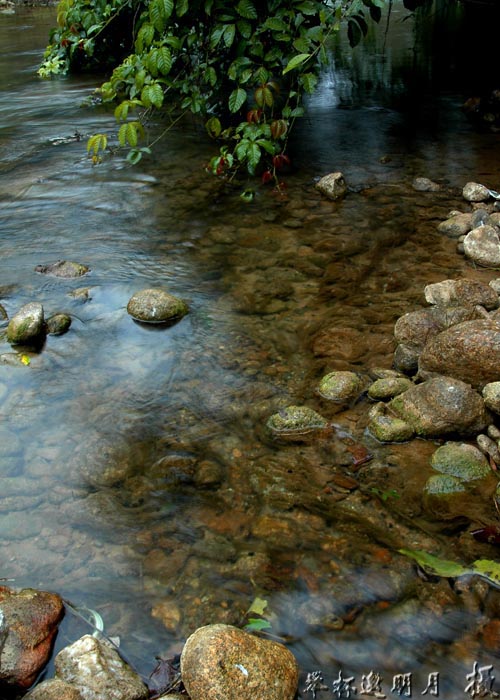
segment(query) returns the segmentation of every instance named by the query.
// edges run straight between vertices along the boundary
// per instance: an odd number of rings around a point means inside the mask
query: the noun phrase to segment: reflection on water
[[[24,367],[4,338],[0,342],[1,458],[0,549],[4,573],[19,585],[54,589],[73,602],[100,610],[109,633],[121,636],[124,651],[146,676],[155,664],[154,655],[175,652],[194,627],[219,620],[240,624],[255,594],[268,599],[274,633],[290,641],[304,674],[320,667],[330,685],[340,667],[357,678],[373,669],[391,680],[394,674],[413,673],[421,693],[430,672],[442,671],[442,690],[455,694],[475,658],[488,664],[496,649],[499,596],[477,582],[461,589],[444,581],[422,580],[396,549],[406,545],[466,560],[496,556],[487,545],[472,544],[467,534],[451,536],[423,516],[420,495],[435,445],[422,442],[381,447],[365,433],[369,405],[366,398],[342,413],[320,401],[314,387],[325,371],[353,368],[366,375],[371,368],[392,366],[392,325],[401,314],[422,304],[424,284],[465,273],[488,282],[495,274],[467,268],[451,240],[437,237],[436,224],[461,203],[458,190],[470,179],[498,188],[497,136],[474,134],[458,108],[464,96],[454,91],[427,100],[413,120],[398,106],[402,83],[396,82],[397,101],[354,92],[356,81],[338,58],[293,140],[298,172],[287,177],[287,196],[278,198],[262,186],[250,206],[203,170],[212,152],[192,124],[169,136],[154,160],[131,170],[118,156],[94,169],[85,157],[85,135],[114,128],[112,116],[77,107],[93,86],[90,78],[42,82],[33,75],[53,19],[49,10],[23,11],[0,22],[0,153],[0,300],[11,316],[27,301],[40,300],[47,314],[62,310],[73,317],[69,334],[49,338]],[[290,403],[309,404],[334,422],[335,432],[310,444],[273,445],[263,427],[269,414]],[[190,314],[170,329],[147,328],[133,322],[125,312],[129,297],[140,288],[162,286],[190,302]],[[324,202],[314,188],[314,178],[332,169],[343,171],[352,189],[343,203]],[[35,273],[35,266],[59,259],[73,260],[90,266],[90,274],[72,281]],[[438,194],[416,193],[410,186],[415,175],[429,176],[445,185]],[[375,455],[372,461],[358,468],[352,456],[360,442]],[[378,86],[385,86],[400,64],[396,48]],[[398,495],[391,500],[374,498],[374,490]],[[489,504],[484,504],[481,518],[496,518]],[[69,622],[58,644],[75,633]]]

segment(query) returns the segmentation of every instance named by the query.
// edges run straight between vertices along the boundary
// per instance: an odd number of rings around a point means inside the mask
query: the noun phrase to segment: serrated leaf
[[[150,47],[154,39],[155,29],[153,25],[149,23],[144,23],[141,27],[138,33],[135,44],[136,49],[140,54],[145,49]]]
[[[263,23],[263,28],[268,29],[274,31],[286,31],[289,29],[287,24],[282,20],[276,17],[270,17]]]
[[[93,155],[96,156],[100,150],[105,150],[107,146],[107,138],[105,134],[98,133],[93,135],[88,139],[87,144],[87,151],[89,154],[92,150]]]
[[[186,14],[189,8],[189,4],[188,0],[177,0],[176,5],[176,13],[178,17],[181,17]]]
[[[158,82],[154,82],[149,84],[144,87],[141,93],[141,100],[146,108],[153,106],[159,108],[162,106],[164,97],[163,91],[161,86]]]
[[[161,46],[157,51],[157,65],[159,72],[163,75],[167,75],[171,69],[172,63],[172,56],[170,51],[167,46]]]
[[[228,102],[229,109],[232,114],[240,110],[247,98],[246,91],[242,88],[238,88],[233,90],[229,97]]]
[[[254,5],[250,0],[240,0],[236,6],[236,10],[241,17],[248,19],[257,19],[258,15]]]
[[[259,615],[263,615],[266,608],[267,608],[268,604],[267,600],[261,598],[257,596],[253,601],[251,605],[247,611],[247,615],[253,613]]]
[[[118,134],[118,138],[119,142],[122,147],[128,144],[133,148],[137,146],[139,138],[139,134],[143,131],[142,126],[139,122],[135,121],[133,122],[129,122],[122,124],[119,130]]]
[[[245,20],[239,20],[236,24],[238,30],[242,37],[246,39],[250,38],[252,34],[252,27],[251,23]]]
[[[302,53],[296,55],[292,57],[285,68],[284,67],[283,74],[289,73],[288,72],[297,68],[307,61],[312,55],[308,53]]]
[[[400,549],[399,552],[413,559],[426,571],[431,574],[443,577],[453,578],[465,575],[477,575],[486,580],[495,587],[500,587],[500,563],[492,560],[476,560],[471,565],[467,566],[448,560],[441,559],[421,550],[416,550]]]
[[[312,93],[316,88],[318,81],[318,77],[313,73],[308,72],[301,75],[300,78],[300,82],[306,93]]]

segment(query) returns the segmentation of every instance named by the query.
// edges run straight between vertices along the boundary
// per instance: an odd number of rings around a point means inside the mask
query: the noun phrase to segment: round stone
[[[319,430],[325,429],[328,425],[326,419],[310,408],[305,406],[296,406],[292,405],[282,409],[277,413],[272,415],[267,422],[267,427],[273,436],[277,437],[298,438]]]
[[[42,305],[36,302],[31,302],[22,307],[11,319],[8,325],[7,332],[7,338],[10,343],[15,344],[21,344],[28,343],[39,338],[44,333],[44,313]]]
[[[318,386],[318,393],[325,399],[338,402],[348,401],[357,397],[362,390],[363,386],[362,381],[356,373],[348,371],[334,371],[324,376],[321,380]]]
[[[161,289],[145,289],[134,294],[130,299],[127,306],[127,311],[134,320],[144,323],[157,324],[163,324],[175,322],[187,314],[189,309],[186,303],[181,299],[172,295]]]
[[[476,446],[465,443],[452,442],[448,442],[437,449],[432,456],[431,461],[431,465],[436,471],[459,478],[462,482],[467,482],[483,478],[491,474],[491,469],[485,456]]]

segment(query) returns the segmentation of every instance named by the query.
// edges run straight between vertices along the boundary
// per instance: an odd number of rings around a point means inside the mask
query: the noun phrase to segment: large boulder
[[[481,389],[485,384],[500,380],[500,323],[484,319],[464,322],[447,329],[430,339],[420,354],[419,363],[419,375],[424,378],[437,374],[454,377],[470,384],[476,388]]]
[[[29,344],[37,341],[42,337],[45,331],[44,320],[44,312],[42,304],[35,302],[30,302],[22,307],[10,320],[7,329],[7,339],[12,344]]]
[[[181,299],[176,297],[161,289],[154,288],[142,290],[134,294],[130,299],[127,306],[127,310],[130,316],[135,320],[143,323],[158,324],[164,324],[173,323],[187,314],[189,310],[187,304]]]
[[[100,640],[90,635],[85,635],[71,645],[65,648],[58,653],[55,660],[56,678],[63,680],[78,690],[83,700],[146,700],[149,696],[149,690],[137,674],[122,659],[111,643],[104,640]]]
[[[392,400],[389,405],[389,409],[410,425],[418,436],[430,438],[451,435],[467,436],[476,434],[483,430],[490,422],[490,418],[482,398],[471,386],[462,381],[449,377],[440,376],[431,379],[415,386]]]
[[[24,589],[17,592],[7,587],[0,587],[0,690],[7,691],[12,688],[26,689],[31,686],[48,661],[52,650],[52,644],[60,621],[64,613],[63,601],[57,594],[31,589]]]
[[[241,700],[245,699],[266,700],[292,700],[295,696],[298,684],[298,665],[292,653],[283,645],[273,641],[265,640],[230,625],[215,624],[199,628],[188,638],[181,654],[181,677],[191,700]]]
[[[448,307],[453,306],[473,306],[477,304],[482,306],[486,309],[491,310],[498,308],[499,304],[499,297],[497,292],[489,285],[476,280],[466,279],[458,279],[456,280],[449,279],[436,283],[427,285],[424,290],[425,300],[431,304]]]

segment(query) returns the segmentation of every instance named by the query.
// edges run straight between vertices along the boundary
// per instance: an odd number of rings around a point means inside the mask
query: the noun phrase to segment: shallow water
[[[345,677],[380,672],[389,697],[395,675],[413,673],[415,695],[423,692],[430,673],[439,672],[443,697],[462,695],[473,662],[493,664],[498,647],[499,595],[476,581],[460,592],[444,581],[423,580],[397,549],[406,545],[463,560],[497,557],[494,549],[477,543],[460,527],[428,520],[420,496],[435,444],[424,441],[381,447],[365,432],[369,404],[365,398],[344,412],[323,403],[314,390],[322,374],[338,368],[362,372],[392,364],[394,322],[401,314],[424,304],[424,285],[464,274],[488,282],[496,273],[472,269],[435,228],[451,208],[464,208],[459,191],[471,179],[499,189],[498,134],[476,133],[458,108],[469,91],[425,83],[418,101],[405,93],[404,70],[413,40],[407,23],[394,22],[394,55],[378,86],[338,58],[292,140],[295,169],[288,177],[285,197],[258,185],[251,205],[239,200],[239,190],[209,177],[203,169],[214,149],[191,122],[169,135],[152,160],[132,169],[118,155],[94,168],[85,155],[85,137],[97,131],[114,132],[113,116],[81,106],[97,82],[90,77],[44,82],[34,75],[53,19],[51,9],[25,10],[0,17],[0,299],[10,316],[31,299],[42,301],[47,315],[61,310],[72,315],[71,331],[62,337],[50,336],[38,352],[20,348],[31,360],[25,367],[4,338],[0,342],[1,440],[0,554],[3,574],[17,585],[54,589],[74,604],[99,610],[109,635],[120,636],[123,652],[146,677],[160,656],[173,655],[196,626],[217,621],[241,624],[255,595],[268,600],[273,633],[289,642],[300,663],[302,675],[320,668],[330,686],[341,670]],[[274,444],[263,429],[269,415],[290,403],[311,405],[334,422],[335,430],[310,444]],[[170,329],[148,328],[134,323],[126,313],[127,301],[136,290],[161,285],[190,303],[190,314]],[[316,179],[332,169],[344,172],[351,191],[342,203],[324,202],[313,186]],[[92,272],[74,281],[35,273],[35,266],[62,259],[88,264]],[[491,501],[479,500],[468,515],[473,523],[496,520]],[[440,193],[418,193],[410,187],[414,176],[426,176],[443,184]],[[80,624],[69,616],[59,636],[58,647],[75,638]],[[374,459],[358,468],[352,456],[358,444],[372,452]],[[88,287],[88,301],[71,293]]]

